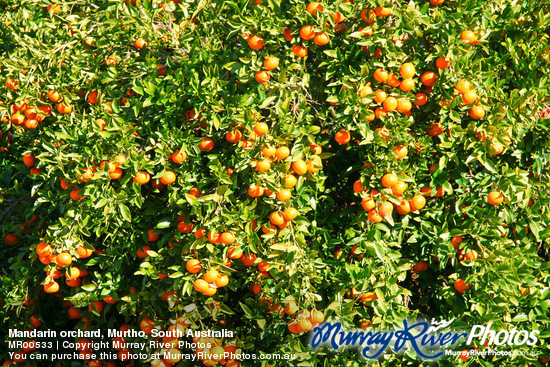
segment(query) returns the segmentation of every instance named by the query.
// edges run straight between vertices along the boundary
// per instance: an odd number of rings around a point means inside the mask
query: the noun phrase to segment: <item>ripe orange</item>
[[[414,77],[416,71],[414,65],[411,63],[404,63],[400,68],[400,75],[401,75],[403,79],[410,79]]]
[[[272,70],[276,69],[279,65],[279,60],[278,58],[273,56],[270,56],[265,59],[264,64],[263,64],[265,69],[269,71]]]
[[[227,256],[231,259],[240,259],[243,255],[242,249],[238,245],[236,246],[231,246],[228,251],[228,255]]]
[[[380,69],[376,69],[374,73],[374,79],[379,82],[381,83],[386,82],[386,81],[388,78],[388,72],[384,70],[379,68]]]
[[[214,282],[216,286],[216,287],[221,288],[225,286],[229,283],[229,277],[226,275],[219,275],[218,279]]]
[[[426,201],[425,197],[422,195],[418,195],[418,194],[414,196],[413,197],[409,202],[411,210],[412,211],[420,210],[421,209],[425,207]]]
[[[289,315],[293,315],[294,314],[299,310],[298,306],[294,300],[292,300],[286,303],[285,304],[286,307],[284,309],[285,314]]]
[[[264,83],[270,80],[270,74],[265,71],[258,71],[255,75],[255,80],[259,83]]]
[[[77,252],[80,258],[85,258],[90,257],[93,253],[93,251],[83,246],[80,246],[77,248]]]
[[[265,159],[260,159],[262,160],[257,161],[256,165],[256,169],[260,171],[264,172],[268,171],[271,167],[271,163],[269,160]]]
[[[191,190],[190,188],[189,194],[196,197],[197,198],[201,196],[201,192],[198,188],[194,187]]]
[[[478,97],[476,92],[473,90],[467,90],[462,96],[463,103],[467,105],[472,103],[476,101]]]
[[[264,42],[261,36],[253,35],[255,36],[250,37],[248,40],[249,47],[254,50],[258,50],[262,48],[264,46]]]
[[[315,16],[317,15],[317,11],[322,12],[323,10],[323,6],[318,2],[312,2],[307,6],[306,11],[309,13]]]
[[[297,56],[301,58],[307,56],[308,52],[307,48],[303,47],[305,46],[300,46],[296,45],[292,47],[292,52]]]
[[[59,253],[56,257],[56,264],[62,266],[67,266],[71,264],[72,262],[72,257],[69,253],[65,252],[61,252],[63,253]]]
[[[383,217],[390,215],[393,211],[393,205],[389,202],[383,202],[378,206],[378,210],[381,216],[385,216]]]
[[[402,200],[400,204],[395,207],[397,213],[401,215],[405,215],[409,213],[411,210],[410,202],[405,200]]]
[[[457,89],[460,94],[464,94],[465,93],[471,89],[471,84],[469,81],[462,79],[457,83],[455,88]]]
[[[401,159],[407,156],[408,154],[408,149],[406,146],[402,145],[398,145],[393,148],[393,150],[396,154],[396,159]]]
[[[414,95],[417,100],[418,101],[412,103],[416,105],[417,106],[422,106],[426,104],[427,102],[427,95],[423,93],[418,93]]]
[[[297,179],[294,175],[290,174],[288,174],[287,176],[286,174],[284,181],[285,187],[289,188],[293,188],[296,184],[297,183]]]
[[[285,201],[289,200],[292,196],[291,192],[289,190],[283,189],[278,192],[276,196],[279,201]]]
[[[71,113],[72,109],[73,108],[69,105],[65,105],[64,103],[58,103],[56,107],[57,107],[57,111],[61,114],[67,114]]]
[[[429,136],[437,136],[443,133],[444,130],[443,126],[439,123],[432,123],[428,128],[426,131]]]
[[[286,209],[285,210],[283,213],[284,219],[288,221],[290,221],[296,218],[299,214],[298,210],[297,209],[293,207],[290,207]]]
[[[250,255],[243,255],[241,258],[241,262],[246,266],[252,266],[256,260],[257,257],[256,256],[254,253],[250,253]]]
[[[81,200],[84,198],[78,193],[82,190],[80,189],[75,189],[71,191],[70,195],[71,199],[75,201]]]
[[[37,111],[35,108],[31,107],[25,109],[24,114],[27,119],[36,119],[37,115]]]
[[[398,181],[396,185],[395,185],[391,188],[392,192],[395,196],[400,196],[405,192],[407,188],[407,184],[403,181]]]
[[[412,109],[412,105],[410,101],[406,99],[402,99],[398,100],[397,108],[396,108],[398,112],[402,113],[406,113],[410,111]]]
[[[299,159],[301,160],[294,161],[291,166],[295,173],[299,175],[304,175],[307,171],[307,167],[306,163],[303,160]]]
[[[262,155],[267,158],[273,157],[274,156],[276,152],[276,148],[273,146],[269,145],[265,145],[262,149]]]
[[[35,158],[33,154],[26,154],[24,155],[23,156],[23,160],[24,164],[28,167],[33,167],[35,164]]]
[[[97,105],[98,103],[98,94],[97,90],[93,90],[93,91],[89,93],[87,99],[89,103],[93,105]]]
[[[390,15],[392,11],[392,9],[390,8],[380,7],[376,7],[375,10],[376,15],[379,17],[385,17]]]
[[[170,171],[166,171],[160,179],[160,182],[165,185],[169,185],[175,182],[176,180],[176,176],[174,172]]]
[[[137,174],[133,177],[133,181],[134,183],[138,183],[141,185],[143,185],[149,182],[150,180],[150,176],[148,172],[142,171],[140,171],[136,173]]]
[[[18,112],[14,114],[13,113],[11,120],[11,122],[13,125],[20,126],[25,122],[25,116],[22,114]]]
[[[270,214],[270,222],[278,226],[284,224],[285,220],[283,213],[279,212],[274,212]]]
[[[460,36],[460,39],[465,41],[465,44],[477,44],[477,37],[474,32],[470,31],[463,31]]]
[[[413,90],[415,87],[415,82],[411,79],[404,79],[400,84],[399,86],[400,88],[403,92],[407,92]]]
[[[412,267],[412,270],[416,272],[423,272],[428,270],[428,264],[426,261],[422,260],[419,261],[419,262]]]
[[[369,23],[373,23],[375,19],[376,15],[375,11],[367,9],[364,9],[361,13],[361,17],[365,22]],[[368,17],[367,15],[368,13]]]
[[[59,285],[57,282],[53,281],[49,283],[44,285],[44,289],[46,293],[55,293],[59,291]]]
[[[396,109],[397,107],[397,102],[396,98],[393,97],[389,97],[385,99],[383,103],[384,110],[390,112]]]
[[[314,38],[314,43],[320,46],[321,46],[325,45],[329,43],[330,39],[327,33],[323,32],[319,33],[317,33]]]
[[[361,204],[364,210],[369,212],[373,209],[375,208],[376,204],[372,197],[368,196],[368,197],[363,198]]]
[[[155,326],[155,322],[151,320],[150,319],[150,318],[146,316],[140,322],[140,329],[146,334],[151,334],[152,331]]]
[[[259,136],[265,135],[269,130],[269,128],[267,124],[262,122],[258,123],[254,126],[254,132]]]
[[[150,242],[154,242],[158,240],[159,240],[160,236],[159,234],[155,234],[156,229],[149,229],[148,232],[148,241]]]
[[[476,106],[474,106],[471,108],[469,113],[471,118],[478,120],[483,118],[485,115],[485,111],[483,107],[478,105]]]
[[[89,312],[96,311],[99,313],[104,309],[104,305],[101,301],[97,300],[95,301],[94,301],[88,306]]]
[[[381,180],[382,185],[387,188],[391,188],[396,185],[398,184],[399,180],[397,176],[395,174],[391,173],[388,173],[384,175]]]
[[[140,37],[141,38],[137,38],[134,42],[134,44],[133,44],[136,49],[140,50],[148,45],[148,44],[144,39]]]
[[[60,101],[61,99],[62,98],[60,93],[54,90],[49,90],[47,94],[48,98],[53,102],[55,103]]]
[[[496,191],[493,191],[489,193],[487,199],[488,203],[494,206],[500,205],[503,201],[504,200],[504,196],[500,192]]]
[[[369,211],[367,216],[368,220],[374,223],[380,223],[382,220],[383,219],[376,209],[373,209]]]
[[[464,255],[464,260],[468,261],[472,261],[478,258],[478,254],[477,251],[473,250]]]
[[[175,151],[174,151],[170,157],[174,163],[175,163],[179,164],[183,162],[187,159],[187,155],[186,152],[177,150]]]
[[[382,90],[377,90],[375,93],[374,101],[377,103],[383,103],[386,98],[387,98],[387,94]]]
[[[342,129],[336,133],[335,138],[336,141],[341,144],[347,144],[351,139],[351,137],[350,132]]]
[[[360,298],[363,303],[369,303],[374,301],[378,299],[375,293],[373,292],[368,292],[364,294]]]
[[[281,146],[276,149],[275,157],[280,160],[283,160],[287,158],[290,154],[290,152],[289,148],[285,146]]]
[[[226,244],[232,244],[234,243],[236,239],[234,234],[231,232],[223,232],[220,236],[221,243]]]
[[[436,82],[437,80],[437,76],[434,72],[428,71],[429,72],[425,72],[421,77],[421,82],[425,85],[429,87],[433,86]]]
[[[471,288],[471,285],[469,284],[465,284],[464,280],[459,278],[454,283],[454,287],[456,291],[462,294],[463,293],[467,290]]]
[[[152,250],[150,246],[145,245],[140,248],[137,249],[137,256],[141,258],[146,258],[150,255],[147,252]]]
[[[219,274],[217,270],[213,269],[208,269],[204,275],[204,280],[210,283],[212,283],[216,281],[219,278]]]
[[[236,130],[228,131],[225,135],[227,142],[236,143],[242,140],[242,134],[239,130],[235,129]]]
[[[214,148],[215,144],[213,140],[210,138],[204,138],[199,144],[199,149],[203,150],[204,151],[210,151]]]
[[[314,38],[315,36],[315,31],[314,27],[310,25],[305,25],[307,26],[303,26],[300,30],[300,37],[305,40],[310,40]]]
[[[52,253],[52,249],[50,245],[44,242],[42,242],[37,245],[36,251],[39,257],[50,256]]]
[[[182,220],[183,221],[179,221],[177,227],[179,232],[182,233],[190,233],[193,229],[193,224],[189,224]]]
[[[261,197],[264,193],[264,188],[255,184],[253,184],[249,187],[248,192],[249,196],[254,197]]]
[[[440,57],[436,59],[436,67],[440,69],[445,69],[451,66],[451,62],[445,59],[445,57]]]

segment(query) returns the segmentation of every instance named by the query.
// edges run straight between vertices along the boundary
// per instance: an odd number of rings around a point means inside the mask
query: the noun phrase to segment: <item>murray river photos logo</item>
[[[415,322],[403,321],[403,328],[390,331],[343,330],[341,323],[331,323],[327,322],[318,326],[313,329],[310,344],[312,348],[324,346],[337,350],[343,347],[358,348],[363,356],[368,359],[378,359],[389,347],[396,353],[411,349],[420,357],[424,359],[437,359],[444,355],[444,351],[464,342],[469,346],[475,341],[480,344],[518,346],[526,345],[533,346],[538,342],[537,336],[540,332],[535,330],[531,331],[513,329],[496,331],[491,328],[492,324],[484,325],[474,325],[470,331],[454,331],[440,332],[440,330],[448,328],[454,320],[437,322],[433,320],[429,323],[425,321]]]

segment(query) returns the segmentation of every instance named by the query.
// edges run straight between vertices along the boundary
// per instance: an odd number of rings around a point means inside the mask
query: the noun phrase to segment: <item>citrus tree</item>
[[[161,337],[162,347],[139,350],[117,346],[96,351],[87,344],[98,340],[78,337],[76,366],[197,366],[183,355],[201,352],[204,366],[272,366],[365,365],[354,350],[309,349],[306,333],[325,320],[337,320],[348,328],[387,330],[417,318],[454,320],[457,330],[492,323],[494,329],[539,330],[539,341],[532,355],[469,357],[467,352],[436,364],[538,366],[548,361],[549,258],[550,216],[548,161],[550,153],[548,94],[550,8],[538,1],[399,1],[369,0],[317,2],[269,0],[75,1],[23,0],[1,1],[0,186],[2,334],[6,346],[8,329],[144,331],[145,337],[114,337],[112,342],[140,342],[159,331],[232,330],[233,337]],[[42,366],[29,356],[47,350],[31,343],[19,350],[0,349],[6,365]],[[417,354],[387,354],[376,366],[419,365]],[[290,354],[292,359],[223,359],[224,351],[259,355]],[[179,347],[178,341],[209,344],[200,348]],[[127,360],[142,351],[148,358]]]

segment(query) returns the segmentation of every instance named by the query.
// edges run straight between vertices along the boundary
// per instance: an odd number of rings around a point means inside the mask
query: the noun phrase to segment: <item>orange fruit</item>
[[[500,205],[503,201],[504,200],[504,196],[500,192],[496,191],[493,191],[488,194],[487,199],[488,203],[494,206]]]
[[[269,145],[265,145],[262,149],[262,155],[267,158],[273,157],[274,156],[276,152],[276,148],[273,146]]]
[[[422,195],[415,195],[409,202],[411,210],[412,211],[420,210],[421,209],[425,206],[426,202],[426,200],[424,196]]]
[[[362,199],[361,204],[364,210],[369,212],[373,209],[375,208],[376,204],[374,200],[370,196]]]
[[[42,242],[37,245],[36,251],[39,257],[50,256],[52,253],[52,249],[50,245],[44,242]]]
[[[390,112],[396,109],[397,107],[397,102],[396,98],[393,97],[389,97],[385,99],[383,103],[384,110]]]
[[[388,72],[384,70],[379,68],[380,69],[376,69],[374,73],[374,79],[379,82],[381,83],[386,82],[386,81],[388,78]]]
[[[375,19],[376,15],[375,11],[368,9],[364,9],[361,13],[361,17],[365,22],[369,23],[373,23]]]
[[[222,232],[220,236],[221,243],[226,244],[230,244],[234,243],[236,239],[234,234],[231,232]]]
[[[336,141],[341,144],[347,144],[351,139],[351,137],[350,132],[342,129],[336,133],[335,138]]]
[[[440,57],[436,59],[436,67],[440,69],[445,69],[451,66],[451,62],[446,60],[445,57]]]
[[[296,45],[292,47],[292,52],[297,56],[302,58],[306,56],[307,56],[308,51],[306,47]]]
[[[299,175],[304,175],[307,171],[307,167],[306,163],[302,160],[297,160],[292,163],[292,166],[291,166],[295,173]]]
[[[144,39],[140,37],[135,40],[133,44],[136,49],[140,50],[148,45],[148,44]]]
[[[248,192],[249,196],[254,197],[261,197],[264,193],[264,188],[255,184],[253,184],[249,187]]]
[[[298,210],[297,209],[293,207],[290,207],[286,209],[285,210],[283,213],[284,219],[288,221],[290,221],[296,218],[299,214]]]
[[[99,313],[104,309],[104,305],[101,301],[97,300],[98,301],[94,301],[88,306],[89,312],[96,311]]]
[[[61,99],[62,98],[60,93],[54,90],[49,90],[47,94],[48,98],[53,102],[55,103],[60,101]]]
[[[461,95],[465,93],[471,89],[471,84],[469,81],[465,80],[462,79],[457,83],[455,87]]]
[[[362,185],[360,178],[359,180],[355,181],[353,185],[353,189],[355,193],[360,193],[366,191],[366,190]]]
[[[176,180],[176,176],[174,172],[170,171],[166,171],[160,179],[160,182],[164,185],[169,185],[175,182]]]
[[[417,100],[418,101],[412,103],[416,105],[417,106],[422,106],[426,104],[427,102],[427,95],[423,93],[418,93],[414,95]]]
[[[228,131],[225,135],[227,142],[236,143],[242,140],[242,133],[238,130],[234,129],[236,130]]]
[[[323,32],[319,33],[317,33],[314,38],[314,43],[320,46],[321,46],[325,45],[329,43],[330,39],[327,33]]]
[[[406,99],[402,99],[398,100],[397,108],[396,108],[398,112],[402,113],[406,113],[410,111],[412,109],[412,105],[410,101]]]
[[[428,270],[428,264],[426,261],[422,260],[419,261],[419,262],[412,267],[412,270],[416,272],[423,272]]]
[[[44,289],[46,293],[55,293],[59,291],[59,285],[57,282],[53,281],[49,283],[44,285]]]
[[[152,250],[150,246],[145,245],[140,248],[138,248],[137,253],[136,251],[138,257],[142,258],[146,258],[149,256],[148,251],[150,251]]]
[[[293,315],[294,314],[299,310],[298,306],[294,300],[292,300],[286,303],[285,304],[286,307],[284,309],[285,314],[289,315]]]
[[[389,202],[384,202],[379,205],[378,210],[381,216],[386,216],[391,215],[391,214],[393,211],[393,205]]]
[[[404,79],[400,84],[399,86],[400,88],[403,92],[407,92],[413,90],[415,86],[415,82],[411,79]]]
[[[23,161],[25,165],[25,166],[29,167],[33,167],[35,164],[35,158],[33,154],[27,154],[23,155]]]
[[[469,284],[465,284],[464,280],[459,278],[454,283],[454,285],[453,285],[456,291],[462,294],[463,293],[467,290],[471,288],[471,285]]]
[[[439,123],[432,123],[426,131],[429,136],[437,136],[443,133],[444,129],[442,125]]]
[[[315,16],[317,15],[317,11],[322,12],[323,10],[323,6],[318,2],[312,2],[307,6],[306,11],[309,13]]]
[[[462,96],[463,103],[467,105],[472,103],[476,101],[478,97],[476,92],[473,90],[467,90]]]
[[[175,151],[174,151],[170,157],[174,163],[175,163],[179,164],[183,162],[187,159],[187,155],[186,152],[177,150]]]
[[[156,230],[154,229],[149,229],[148,232],[148,241],[150,242],[154,242],[160,239],[160,235],[155,233]]]
[[[403,194],[406,190],[407,188],[407,184],[403,181],[399,181],[392,187],[391,188],[392,192],[395,196],[399,196]]]
[[[261,36],[253,35],[255,36],[250,37],[248,40],[249,47],[254,50],[258,50],[262,48],[264,46],[264,42]]]
[[[370,221],[374,223],[379,223],[381,222],[383,218],[382,217],[376,209],[373,209],[369,211],[367,216],[369,221]]]
[[[270,56],[266,58],[263,64],[265,69],[269,71],[272,70],[276,69],[279,65],[279,60],[278,58],[273,56]]]
[[[403,79],[410,79],[414,77],[416,71],[414,65],[411,63],[404,63],[400,68],[400,75],[401,75]]]
[[[226,275],[219,275],[218,279],[216,279],[214,283],[215,283],[216,287],[220,288],[226,286],[229,282],[229,277]]]
[[[270,74],[265,71],[258,71],[255,75],[255,80],[259,83],[264,83],[270,80]]]
[[[374,301],[378,299],[375,293],[373,292],[367,292],[361,296],[361,301],[364,303],[369,303]]]
[[[429,87],[433,86],[436,82],[437,80],[437,76],[434,72],[428,71],[429,72],[425,72],[421,77],[421,82],[425,85]]]
[[[388,173],[384,175],[381,180],[382,185],[387,188],[391,188],[396,185],[398,184],[399,180],[397,176],[395,174],[391,173]]]
[[[190,188],[189,194],[196,197],[197,198],[201,196],[201,193],[199,189],[195,187],[191,189]]]
[[[315,36],[315,31],[314,27],[310,25],[305,25],[307,26],[303,26],[300,30],[300,37],[305,40],[310,40],[314,38]]]
[[[284,224],[285,220],[283,213],[279,212],[274,212],[270,214],[270,222],[278,226]]]
[[[269,130],[269,128],[267,124],[262,122],[258,123],[254,126],[254,132],[259,136],[265,135]]]
[[[397,213],[401,215],[403,215],[407,214],[411,211],[410,202],[403,200],[400,204],[395,207]]]
[[[376,15],[379,17],[385,17],[390,15],[392,11],[392,9],[390,8],[380,7],[376,7],[375,10]]]
[[[464,255],[464,260],[468,261],[472,261],[478,258],[478,254],[477,251],[473,250]]]
[[[294,175],[290,174],[289,174],[285,176],[284,183],[285,187],[289,188],[293,188],[297,183],[297,179]]]
[[[377,90],[375,93],[374,101],[377,103],[383,103],[386,98],[387,98],[387,94],[382,90]]]
[[[204,138],[199,144],[199,149],[201,149],[203,151],[210,151],[214,148],[215,144],[213,140],[210,138]]]
[[[465,41],[465,44],[476,44],[477,42],[477,37],[474,32],[470,31],[466,30],[468,31],[463,31],[460,36],[460,39]]]
[[[208,269],[204,275],[204,280],[210,283],[212,283],[216,281],[219,278],[219,274],[217,270],[213,269]]]
[[[483,118],[485,115],[485,111],[483,107],[478,105],[479,106],[474,106],[471,108],[469,113],[471,118],[478,120]]]
[[[250,253],[250,255],[243,255],[241,258],[241,262],[246,266],[252,266],[256,260],[256,256],[254,253]]]
[[[179,232],[182,233],[190,233],[193,229],[193,224],[189,224],[182,220],[183,221],[179,221],[177,227]]]
[[[228,257],[231,259],[240,259],[243,255],[242,248],[241,250],[239,246],[231,246],[228,251]]]
[[[85,258],[90,257],[93,253],[93,251],[83,246],[80,246],[77,248],[77,252],[80,258]]]
[[[283,160],[287,158],[290,154],[290,152],[289,148],[285,146],[281,146],[276,149],[275,157],[280,160]]]
[[[148,172],[142,171],[140,171],[136,173],[137,174],[133,177],[133,181],[134,183],[138,183],[141,185],[143,185],[149,182],[150,180],[150,176]]]
[[[62,252],[56,256],[56,264],[62,266],[69,266],[72,262],[72,257],[69,253],[65,252]]]
[[[396,74],[392,73],[389,73],[386,82],[388,85],[395,88],[400,87],[400,82]]]
[[[279,201],[285,201],[289,200],[292,196],[291,192],[289,190],[283,189],[278,192],[276,196]]]
[[[271,165],[270,161],[266,159],[262,159],[262,160],[257,161],[256,165],[256,169],[260,171],[264,172],[268,171],[271,167]]]
[[[398,145],[393,148],[393,150],[396,154],[396,159],[401,159],[407,156],[408,154],[408,149],[406,146],[402,145]]]

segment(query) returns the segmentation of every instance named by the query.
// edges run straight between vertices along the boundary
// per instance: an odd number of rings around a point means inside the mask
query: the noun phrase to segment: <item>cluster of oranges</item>
[[[410,200],[405,200],[403,196],[408,187],[406,183],[402,181],[393,173],[386,173],[381,180],[381,184],[385,189],[380,192],[373,189],[370,193],[362,198],[361,206],[368,212],[368,220],[375,223],[381,222],[383,218],[391,215],[394,209],[398,214],[405,215],[411,212],[415,212],[425,207],[426,201],[423,195],[417,194],[413,196]],[[385,191],[392,194],[397,197],[403,199],[398,203],[393,203],[389,201],[383,201],[377,205],[375,198],[379,196],[382,200],[386,193]],[[361,181],[357,180],[353,186],[354,192],[360,194],[367,191],[362,185]]]
[[[296,302],[292,300],[286,303],[283,312],[287,315],[294,316],[288,323],[288,328],[290,332],[297,334],[310,331],[316,326],[324,321],[325,317],[323,312],[319,310],[304,310],[300,311]]]
[[[213,269],[209,269],[204,273],[203,278],[197,278],[194,282],[194,289],[197,291],[209,296],[216,294],[218,288],[221,288],[229,284],[229,277],[224,274],[220,274],[217,270]],[[195,274],[199,273],[202,269],[202,266],[199,260],[195,259],[189,259],[186,264],[186,268],[190,273]]]

